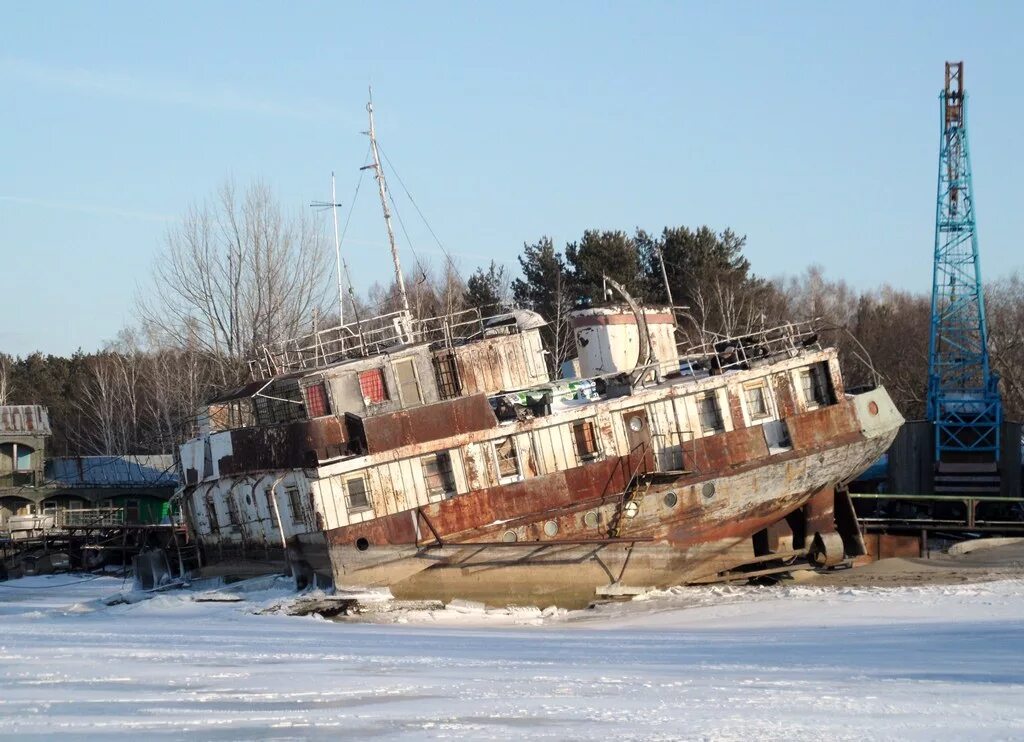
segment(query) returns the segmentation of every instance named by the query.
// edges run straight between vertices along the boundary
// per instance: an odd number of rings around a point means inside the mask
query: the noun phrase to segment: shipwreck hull
[[[398,598],[470,598],[493,602],[580,604],[593,599],[596,590],[611,585],[658,587],[711,580],[734,568],[760,560],[812,556],[827,564],[842,558],[843,543],[836,534],[832,514],[833,488],[857,475],[887,449],[902,421],[883,388],[787,420],[793,444],[784,450],[753,446],[757,430],[750,427],[686,454],[702,471],[652,472],[653,461],[642,451],[413,509],[359,524],[297,536],[289,542],[292,566],[302,577],[341,586],[388,586]]]

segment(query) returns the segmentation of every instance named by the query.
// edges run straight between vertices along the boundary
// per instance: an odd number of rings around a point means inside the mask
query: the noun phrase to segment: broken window
[[[404,359],[397,362],[393,366],[398,385],[400,398],[405,405],[412,405],[421,404],[423,400],[413,359]]]
[[[583,420],[572,423],[573,440],[578,460],[581,462],[592,460],[599,456],[599,451],[595,424],[590,420]]]
[[[370,505],[365,480],[363,476],[358,476],[346,479],[346,488],[347,506],[349,510],[361,510],[369,508]]]
[[[765,383],[749,384],[744,387],[744,391],[748,413],[751,420],[757,420],[770,416],[767,398]]]
[[[698,398],[698,410],[699,418],[702,430],[706,433],[712,434],[724,431],[724,425],[717,397],[715,393],[710,393]]]
[[[359,373],[358,377],[361,393],[366,403],[371,403],[376,404],[388,400],[387,390],[385,384],[384,376],[382,368],[377,368],[364,371]]]
[[[324,382],[319,382],[305,387],[304,391],[307,414],[307,417],[312,418],[325,416],[331,413],[330,406]]]
[[[211,534],[212,533],[219,533],[219,523],[216,508],[212,497],[208,496],[205,499],[206,512]]]
[[[505,483],[522,479],[517,448],[514,438],[510,436],[492,443],[500,483]]]
[[[426,456],[420,459],[422,469],[427,489],[428,495],[434,496],[455,494],[456,486],[450,453],[446,451]]]
[[[831,403],[826,374],[826,364],[820,363],[807,368],[801,369],[799,373],[802,394],[807,408],[812,409]]]
[[[298,487],[290,486],[286,489],[293,522],[300,523],[304,521],[301,497]]]

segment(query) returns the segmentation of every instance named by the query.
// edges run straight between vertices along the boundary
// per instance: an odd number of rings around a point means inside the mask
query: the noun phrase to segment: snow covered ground
[[[285,597],[281,590],[252,593],[245,602],[194,602],[195,591],[168,592],[140,603],[105,606],[97,599],[122,590],[121,579],[56,575],[0,583],[0,734],[18,738],[86,738],[295,739],[299,738],[556,739],[1004,739],[1024,736],[1024,582],[1015,580],[953,586],[876,589],[802,587],[677,589],[597,610],[540,618],[539,613],[421,612],[395,617],[405,623],[337,623],[320,618],[255,614]]]

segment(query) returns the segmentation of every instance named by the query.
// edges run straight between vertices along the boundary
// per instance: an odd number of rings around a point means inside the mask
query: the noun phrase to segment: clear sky
[[[549,234],[560,244],[578,237],[585,228],[657,230],[666,225],[728,227],[748,236],[748,256],[761,276],[800,272],[812,261],[861,288],[887,282],[913,290],[930,291],[938,136],[938,101],[945,59],[963,59],[970,102],[970,132],[984,273],[990,279],[1024,267],[1018,239],[1024,225],[1021,135],[1024,3],[694,3],[641,2],[447,3],[11,3],[4,4],[0,51],[0,277],[0,350],[16,354],[97,349],[133,319],[133,306],[169,227],[190,202],[208,196],[228,177],[265,180],[289,209],[329,195],[330,171],[338,172],[338,198],[349,205],[366,150],[365,91],[372,82],[381,145],[465,276],[492,257],[514,268],[521,243]],[[390,264],[379,207],[367,178],[357,201],[346,247],[357,287],[387,278]],[[402,212],[420,259],[441,258],[411,206]],[[405,261],[413,260],[400,231]]]

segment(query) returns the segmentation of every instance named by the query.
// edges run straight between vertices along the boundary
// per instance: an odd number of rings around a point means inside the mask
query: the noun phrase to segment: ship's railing
[[[249,361],[250,373],[254,379],[268,378],[284,373],[320,368],[344,359],[377,354],[397,345],[421,342],[440,342],[449,345],[481,334],[486,327],[485,319],[505,313],[502,307],[475,307],[433,317],[417,318],[404,310],[387,313],[347,324],[329,327],[278,343],[259,348],[257,357]]]
[[[803,321],[787,323],[738,335],[728,336],[707,332],[699,343],[680,343],[679,363],[693,372],[695,368],[707,368],[706,363],[712,359],[719,370],[746,368],[761,362],[782,357],[794,357],[808,350],[821,350],[816,319]]]

